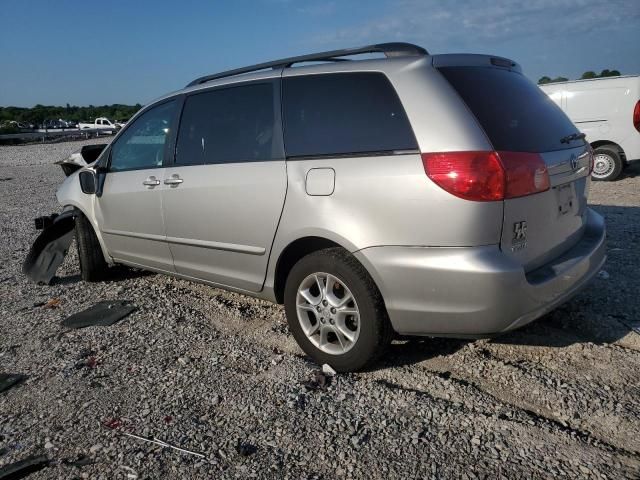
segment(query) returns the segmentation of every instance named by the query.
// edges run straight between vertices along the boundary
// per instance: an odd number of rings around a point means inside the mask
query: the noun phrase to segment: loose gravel
[[[289,333],[281,306],[174,278],[120,268],[111,280],[91,285],[80,281],[78,261],[73,247],[52,286],[33,285],[21,273],[21,264],[35,236],[32,218],[60,210],[53,193],[65,176],[52,162],[91,141],[0,148],[0,373],[24,373],[27,379],[0,395],[0,467],[34,455],[47,455],[52,464],[30,475],[30,479],[206,478],[373,479],[408,478],[459,479],[506,478],[640,478],[640,312],[638,267],[640,263],[640,164],[615,183],[592,183],[591,205],[608,219],[609,259],[597,279],[574,299],[528,327],[492,340],[412,339],[395,341],[386,357],[369,372],[325,377],[301,352]],[[60,324],[65,317],[106,299],[133,300],[138,310],[113,326],[70,330]],[[198,455],[158,444],[163,442]],[[153,443],[126,434],[158,440]]]

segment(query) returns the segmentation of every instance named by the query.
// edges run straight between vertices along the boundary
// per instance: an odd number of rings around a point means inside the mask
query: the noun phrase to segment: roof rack
[[[417,56],[428,55],[427,50],[414,44],[398,42],[371,45],[362,47],[329,51],[281,59],[226,71],[197,78],[188,84],[187,87],[201,84],[213,80],[232,76],[271,68],[275,69],[280,68],[286,68],[296,63],[319,61],[346,61],[349,60],[341,57],[371,53],[382,53],[387,57]]]

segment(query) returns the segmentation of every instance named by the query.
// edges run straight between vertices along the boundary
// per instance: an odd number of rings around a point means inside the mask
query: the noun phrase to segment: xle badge
[[[513,228],[513,235],[511,251],[516,252],[526,248],[527,244],[526,238],[527,226],[527,221],[521,221],[519,222],[515,222]]]

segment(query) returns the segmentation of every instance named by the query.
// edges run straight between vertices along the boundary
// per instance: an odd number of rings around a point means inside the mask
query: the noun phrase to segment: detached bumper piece
[[[130,301],[124,300],[109,300],[107,301],[102,301],[87,309],[72,315],[63,320],[62,325],[71,328],[77,329],[92,326],[107,326],[112,325],[119,321],[137,309]]]
[[[35,240],[23,264],[23,272],[28,278],[37,283],[50,284],[57,270],[65,258],[74,236],[75,218],[75,210],[69,210],[58,215],[54,214],[47,217],[40,217],[35,220],[36,229],[41,229],[42,233]]]

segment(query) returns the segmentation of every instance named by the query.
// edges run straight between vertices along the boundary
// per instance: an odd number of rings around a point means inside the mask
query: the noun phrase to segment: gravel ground
[[[592,184],[591,204],[607,218],[609,233],[609,260],[591,286],[567,304],[520,331],[491,340],[420,339],[395,341],[386,357],[369,372],[329,377],[326,385],[316,377],[318,369],[303,356],[287,330],[282,307],[174,278],[121,269],[111,281],[95,284],[81,283],[75,249],[68,255],[52,287],[30,284],[19,271],[34,236],[32,218],[60,210],[53,195],[64,174],[52,163],[88,141],[0,148],[0,372],[27,374],[25,382],[0,395],[0,467],[35,454],[46,454],[54,463],[28,478],[285,478],[298,479],[369,478],[640,478],[640,336],[639,305],[640,164],[619,182]],[[130,299],[139,309],[115,326],[68,330],[60,324],[62,319],[103,299]],[[128,437],[125,432],[156,439],[205,455],[200,457]]]

